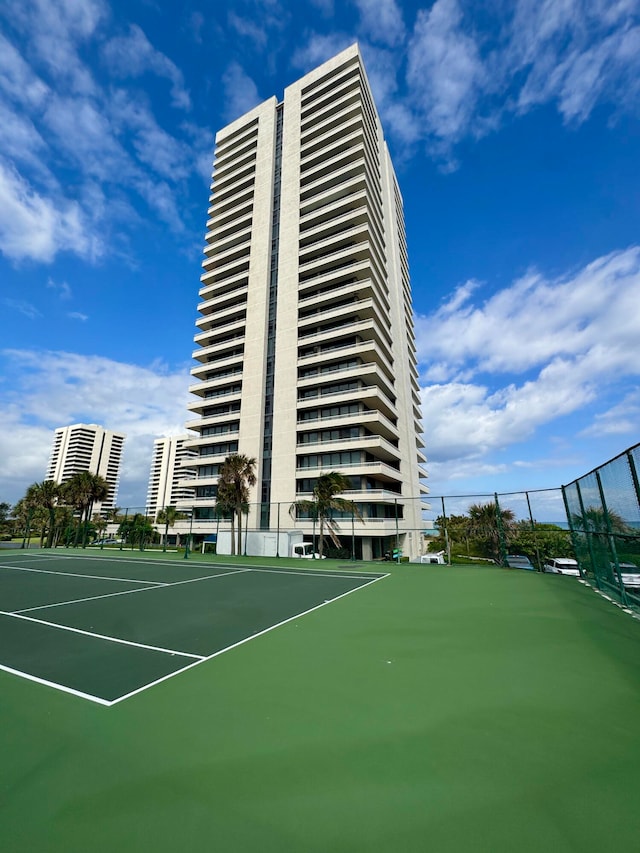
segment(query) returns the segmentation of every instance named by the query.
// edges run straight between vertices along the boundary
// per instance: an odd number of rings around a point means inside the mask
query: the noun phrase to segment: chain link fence
[[[577,558],[584,574],[596,587],[623,605],[640,608],[640,489],[638,475],[640,460],[640,443],[618,456],[564,487],[566,510]]]
[[[298,513],[291,504],[247,504],[243,506],[242,531],[239,550],[237,522],[229,513],[218,513],[213,499],[208,506],[174,506],[151,512],[147,506],[116,509],[106,517],[96,516],[82,527],[68,514],[56,530],[55,545],[71,547],[81,545],[125,549],[193,550],[247,553],[247,543],[255,535],[272,538],[271,553],[281,557],[292,554],[287,542],[306,543],[310,553],[315,554],[323,535],[324,555],[345,559],[402,559],[403,552],[422,562],[489,562],[543,571],[550,561],[560,558],[576,559],[581,575],[601,591],[626,607],[640,608],[640,443],[564,487],[516,492],[389,499],[388,495],[376,502],[376,495],[352,512],[331,512],[325,520]],[[267,528],[254,525],[250,520],[267,517],[273,522]],[[25,541],[36,532],[26,520]],[[410,526],[408,518],[419,518],[419,526]],[[43,541],[45,526],[39,532]]]

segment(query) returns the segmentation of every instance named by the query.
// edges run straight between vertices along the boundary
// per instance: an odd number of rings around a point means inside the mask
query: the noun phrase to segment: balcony
[[[395,406],[378,386],[369,386],[353,390],[352,389],[339,392],[335,392],[323,396],[319,394],[316,396],[297,401],[297,410],[300,411],[306,408],[315,408],[320,405],[325,406],[347,402],[361,402],[369,409],[380,411],[389,419],[397,419],[398,414]]]
[[[229,384],[230,381],[241,378],[243,373],[242,369],[238,370],[232,371],[211,379],[202,381],[196,384],[189,386],[189,393],[202,397],[209,392]]]
[[[245,285],[222,294],[217,299],[210,299],[198,305],[198,311],[202,316],[196,323],[196,325],[202,325],[211,315],[220,313],[228,309],[236,309],[240,306],[245,305],[248,295],[248,286]]]
[[[308,441],[304,442],[298,441],[296,447],[298,454],[338,452],[344,450],[362,449],[370,452],[381,461],[393,463],[400,461],[400,453],[397,447],[379,435],[372,434],[350,438],[322,439],[312,442]]]
[[[208,342],[210,340],[218,336],[231,334],[235,332],[244,331],[246,320],[247,319],[243,318],[229,324],[216,327],[200,333],[194,336],[194,343]]]
[[[213,369],[229,367],[236,365],[242,367],[244,355],[241,353],[229,357],[225,359],[217,360],[214,365],[210,364],[200,364],[193,368],[192,368],[190,372],[192,376],[197,377],[203,382],[208,380],[202,378]]]
[[[197,413],[202,413],[203,410],[210,407],[218,402],[240,400],[242,395],[242,388],[225,391],[222,391],[218,394],[216,396],[191,402],[187,404],[187,409],[192,412]]]
[[[212,425],[223,423],[226,421],[234,421],[238,419],[239,415],[239,410],[235,412],[224,412],[219,414],[203,417],[187,422],[184,428],[198,432],[199,430]],[[184,447],[197,447],[206,442],[206,438],[195,437],[184,442]]]
[[[314,365],[320,366],[343,356],[354,354],[360,356],[364,363],[373,362],[381,366],[389,378],[394,376],[392,363],[375,340],[367,340],[356,343],[333,347],[324,351],[320,349],[316,352],[298,358],[297,362],[299,367]]]
[[[215,360],[215,355],[223,353],[227,350],[232,349],[244,343],[245,339],[244,329],[242,334],[234,335],[225,340],[216,342],[206,346],[199,350],[195,350],[192,354],[192,358],[203,363],[213,363]]]
[[[359,412],[341,415],[326,415],[307,420],[298,420],[297,425],[298,431],[307,430],[316,428],[321,429],[352,425],[365,425],[378,434],[392,440],[398,440],[399,435],[397,427],[380,411],[370,409]]]

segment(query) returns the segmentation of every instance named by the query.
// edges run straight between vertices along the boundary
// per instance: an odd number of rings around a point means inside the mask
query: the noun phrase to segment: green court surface
[[[638,849],[640,758],[640,623],[572,578],[490,568],[383,564],[390,574],[377,580],[381,565],[311,564],[280,573],[289,564],[196,557],[188,561],[98,555],[70,562],[67,555],[0,554],[1,609],[6,615],[0,619],[0,662],[10,669],[38,665],[83,683],[77,692],[128,699],[108,705],[0,670],[0,848],[4,851],[237,851],[442,851],[597,852]],[[20,565],[67,573],[64,577],[17,571]],[[170,656],[192,656],[164,674],[161,668]],[[18,615],[40,619],[20,637]],[[90,601],[62,605],[58,591],[75,600],[74,590]],[[51,632],[66,636],[65,645],[54,647]],[[130,687],[142,673],[152,687]],[[125,656],[104,649],[121,645]]]
[[[205,661],[288,620],[382,578],[378,575],[362,575],[261,566],[208,565],[199,570],[178,561],[120,555],[72,556],[62,551],[9,555],[0,566],[0,668],[107,705],[120,701],[168,676]]]

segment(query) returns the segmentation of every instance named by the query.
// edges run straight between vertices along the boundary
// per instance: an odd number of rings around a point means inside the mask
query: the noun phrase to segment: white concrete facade
[[[356,538],[358,557],[380,557],[397,536],[407,555],[420,554],[425,471],[420,419],[421,415],[410,286],[401,197],[357,44],[352,46],[287,88],[282,102],[270,99],[218,132],[207,230],[195,357],[192,413],[197,417],[186,424],[199,435],[188,443],[197,453],[195,477],[187,483],[195,489],[196,520],[202,524],[214,508],[218,468],[228,454],[238,452],[256,458],[258,484],[248,521],[250,529],[292,525],[288,508],[297,500],[310,496],[318,475],[336,470],[350,478],[351,488],[343,496],[357,503],[365,522],[345,522],[344,539]],[[311,521],[296,520],[296,525],[311,534]]]
[[[184,486],[185,479],[192,479],[196,474],[196,469],[187,467],[190,459],[195,455],[196,451],[192,448],[185,447],[185,443],[193,436],[183,435],[159,438],[154,441],[154,452],[150,472],[147,497],[146,514],[155,518],[159,512],[168,506],[193,502],[195,490]]]
[[[121,461],[125,435],[94,424],[76,424],[56,429],[46,479],[62,484],[78,473],[85,471],[102,476],[109,485],[108,499],[101,503],[95,501],[92,512],[104,515],[116,506]]]

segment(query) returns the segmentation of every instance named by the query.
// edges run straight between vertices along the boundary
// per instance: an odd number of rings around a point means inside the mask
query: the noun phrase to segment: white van
[[[544,572],[568,575],[579,577],[580,573],[576,559],[566,558],[554,558],[547,560],[543,567]]]

